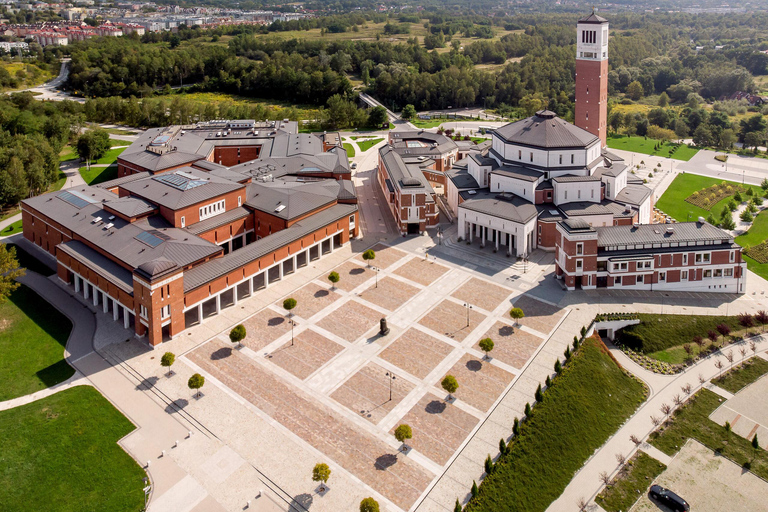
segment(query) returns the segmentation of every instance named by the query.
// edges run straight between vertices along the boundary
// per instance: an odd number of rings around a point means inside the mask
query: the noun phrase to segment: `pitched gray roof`
[[[193,235],[198,235],[242,218],[250,216],[251,212],[244,207],[239,207],[230,210],[187,227],[186,230]]]
[[[274,216],[287,220],[294,219],[336,201],[338,194],[338,184],[332,183],[330,187],[319,182],[303,182],[283,180],[256,182],[248,185],[246,205]]]
[[[598,24],[607,23],[608,20],[598,15],[593,11],[592,13],[578,20],[578,23],[585,23]]]
[[[130,174],[123,177],[118,178],[100,183],[92,186],[99,188],[106,189],[112,189],[117,187],[125,183],[128,183],[136,180],[145,178],[150,176],[150,172],[139,172],[141,173]]]
[[[402,155],[441,155],[458,149],[456,142],[444,135],[421,130],[415,131],[398,130],[390,132],[391,146]],[[421,145],[412,144],[418,141]]]
[[[640,184],[629,184],[616,195],[615,201],[632,205],[639,206],[648,199],[651,193],[650,189],[644,185]]]
[[[600,177],[595,175],[587,176],[579,176],[565,175],[551,178],[551,181],[558,183],[566,183],[585,182],[600,181]]]
[[[464,209],[490,215],[522,224],[526,223],[532,219],[537,217],[538,213],[536,206],[512,194],[506,193],[501,194],[488,192],[479,192],[467,199],[459,205],[459,209]]]
[[[227,255],[214,259],[190,269],[184,273],[184,291],[187,292],[203,285],[217,278],[242,267],[246,264],[287,245],[296,240],[321,228],[353,214],[357,209],[357,205],[338,204],[300,221],[285,229],[276,232]]]
[[[121,188],[136,196],[142,197],[150,202],[176,210],[216,198],[224,194],[240,189],[244,189],[244,185],[224,179],[191,167],[183,167],[174,171],[124,184]],[[204,184],[183,190],[169,184],[165,180],[172,175],[183,176],[179,173],[194,176]]]
[[[133,280],[132,273],[128,270],[107,258],[98,252],[92,249],[80,241],[74,240],[57,245],[58,249],[78,261],[127,293],[133,296]]]
[[[535,182],[545,175],[543,172],[525,167],[509,166],[503,166],[492,170],[490,174],[495,174],[530,182]]]
[[[652,224],[632,226],[608,226],[595,228],[598,234],[598,247],[604,248],[613,246],[662,243],[685,243],[694,244],[698,242],[711,242],[715,244],[728,244],[733,242],[733,237],[724,231],[706,222],[687,222],[668,225]],[[667,232],[667,228],[672,228],[672,233]],[[706,250],[706,245],[700,247]]]
[[[495,130],[494,134],[509,142],[537,148],[584,148],[599,142],[599,138],[592,134],[565,121],[552,112],[544,110],[538,112],[533,116],[504,126]]]
[[[410,190],[417,190],[421,188],[431,190],[421,170],[416,166],[406,164],[401,155],[390,146],[384,146],[380,151],[380,157],[395,186],[399,189],[406,188]]]
[[[142,199],[128,196],[116,199],[104,203],[106,207],[128,218],[138,217],[153,212],[158,209],[156,206]]]
[[[574,202],[557,205],[563,213],[568,216],[599,215],[611,214],[612,210],[601,204],[597,203],[582,201]]]

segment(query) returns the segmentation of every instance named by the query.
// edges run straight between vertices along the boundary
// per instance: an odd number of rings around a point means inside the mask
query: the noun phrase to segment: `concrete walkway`
[[[34,402],[70,388],[81,385],[92,385],[81,373],[76,371],[70,378],[65,381],[50,387],[31,394],[0,402],[0,411],[14,408]]]

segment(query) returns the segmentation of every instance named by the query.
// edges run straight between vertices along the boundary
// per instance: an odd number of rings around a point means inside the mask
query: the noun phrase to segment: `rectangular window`
[[[688,280],[688,271],[682,271],[681,276],[681,280]]]
[[[732,277],[733,275],[733,270],[732,268],[728,268],[724,270],[724,273],[725,277]]]
[[[661,281],[665,281],[666,279],[666,273],[664,272],[660,272],[659,275],[659,280]]]
[[[732,264],[734,262],[735,258],[735,252],[733,251],[731,251],[729,255],[729,260]]]
[[[533,162],[533,154],[531,151],[530,156],[530,161]]]
[[[620,263],[620,270],[622,270],[626,271],[628,267],[628,265],[625,261],[624,263]]]
[[[522,152],[520,149],[518,152],[518,159],[521,160],[522,158]]]
[[[564,192],[564,199],[566,199],[567,201],[568,196],[568,192],[566,189]]]
[[[583,269],[583,260],[576,260],[576,269],[579,270]]]
[[[643,275],[638,275],[637,278],[637,282],[638,284],[642,284],[643,282]]]
[[[148,311],[145,305],[140,305],[140,316],[143,318],[147,319],[148,315]]]
[[[169,317],[170,315],[170,305],[165,305],[161,310],[161,319],[164,319]]]
[[[574,162],[574,156],[572,153],[571,158],[571,164],[575,163]]]
[[[697,253],[695,257],[695,262],[698,264],[705,264],[710,263],[710,258],[711,254],[709,253]]]
[[[221,200],[205,207],[200,207],[199,212],[201,221],[224,212],[225,210],[225,200]]]
[[[580,199],[581,197],[581,191],[579,188],[577,191],[577,198]]]
[[[712,276],[712,270],[705,270],[703,274],[703,277],[706,278],[711,278]]]
[[[542,231],[542,227],[540,224],[538,227],[538,232],[540,235]]]
[[[184,228],[185,226],[185,218],[183,215],[180,220],[181,222],[181,228]]]
[[[583,243],[577,243],[576,248],[576,254],[578,255],[582,255],[583,253]]]
[[[241,206],[242,204],[242,197],[240,196],[238,196],[238,206]]]
[[[688,265],[688,254],[686,253],[684,254],[683,255],[683,265]]]
[[[562,155],[559,155],[559,164],[563,165],[562,164],[563,162],[563,158]]]
[[[614,284],[616,285],[620,285],[621,283],[621,277],[615,277],[614,280]]]
[[[714,277],[717,278],[722,278],[723,276],[723,269],[715,269],[714,272]]]

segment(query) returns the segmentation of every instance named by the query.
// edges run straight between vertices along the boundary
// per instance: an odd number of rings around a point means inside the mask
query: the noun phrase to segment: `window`
[[[724,270],[724,276],[727,277],[732,277],[733,275],[733,270],[732,268],[728,268]]]
[[[559,155],[559,164],[562,165],[563,161],[563,156],[561,155]]]
[[[522,152],[520,149],[518,152],[518,159],[521,160],[522,158]]]
[[[626,271],[628,267],[628,264],[625,262],[621,263],[620,262],[619,269],[625,271]]]
[[[162,307],[161,312],[161,319],[164,319],[169,317],[170,315],[170,305],[165,305],[167,306]]]
[[[583,260],[579,259],[580,260],[576,260],[576,269],[578,270],[582,270],[583,268]]]
[[[686,253],[687,254],[683,254],[683,265],[688,265],[688,254]]]
[[[242,197],[240,196],[238,196],[238,206],[241,206],[242,204]]]
[[[615,277],[614,280],[614,284],[617,285],[621,285],[621,277]]]
[[[643,275],[638,275],[637,277],[637,281],[635,281],[639,284],[642,284],[643,282]]]
[[[688,271],[682,271],[681,276],[681,280],[688,280]]]
[[[574,162],[574,156],[572,153],[571,158],[571,164],[575,163]]]
[[[581,197],[581,191],[579,188],[577,191],[577,198],[580,199]]]
[[[647,261],[643,262],[643,268],[651,268],[652,266],[652,261]]]
[[[705,270],[703,274],[703,277],[706,278],[711,278],[712,276],[712,270]]]
[[[594,189],[592,189],[591,192],[591,197],[593,200],[594,196]]]
[[[576,254],[578,255],[582,255],[583,253],[583,243],[577,243],[576,248]]]
[[[538,227],[538,232],[540,235],[542,231],[542,227],[540,224]]]
[[[715,278],[722,278],[723,276],[723,269],[715,269],[713,274]]]
[[[203,207],[200,207],[199,212],[201,221],[224,212],[225,210],[225,200],[221,200],[217,202]]]
[[[140,315],[141,317],[146,319],[148,316],[148,311],[145,305],[140,305]]]
[[[734,262],[735,258],[735,252],[733,251],[731,251],[729,255],[729,260],[732,264]]]
[[[533,162],[533,154],[534,153],[530,152],[530,161]]]
[[[566,189],[564,192],[564,199],[566,199],[567,201],[568,196],[568,192]]]
[[[660,272],[659,275],[659,280],[661,281],[665,281],[666,279],[666,272]]]
[[[181,227],[184,228],[185,226],[185,218],[183,215],[180,220],[181,224]]]

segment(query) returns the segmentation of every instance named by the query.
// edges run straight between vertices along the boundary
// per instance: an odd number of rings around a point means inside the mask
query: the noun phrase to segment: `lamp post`
[[[295,322],[291,319],[290,318],[289,322],[291,326],[291,346],[295,345],[294,344],[294,328]]]
[[[467,314],[467,322],[466,326],[469,327],[470,325],[470,310],[472,309],[472,305],[465,303],[464,306],[466,308]]]
[[[389,381],[389,401],[393,400],[392,399],[392,381],[396,379],[396,376],[391,372],[386,372],[386,374],[385,374]]]
[[[379,270],[377,267],[373,267],[373,270],[375,274],[375,288],[378,288],[378,276]]]

